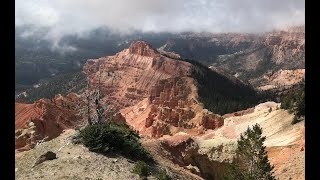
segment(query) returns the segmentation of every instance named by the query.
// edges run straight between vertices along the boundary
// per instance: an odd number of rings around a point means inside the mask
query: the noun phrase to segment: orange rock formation
[[[129,124],[134,128],[144,135],[155,137],[160,137],[165,134],[173,134],[180,131],[184,131],[193,134],[199,134],[205,129],[214,129],[223,125],[223,118],[213,114],[204,109],[202,104],[197,101],[197,90],[194,80],[190,77],[190,72],[192,64],[183,61],[172,59],[161,54],[147,43],[143,41],[136,41],[131,44],[129,48],[122,51],[113,56],[110,56],[88,61],[84,66],[84,71],[87,75],[90,83],[93,87],[101,89],[104,95],[103,102],[107,103],[115,109],[119,110]]]
[[[52,101],[47,99],[41,99],[32,104],[16,103],[15,106],[15,149],[23,150],[27,150],[34,147],[39,139],[49,140],[54,138],[60,135],[64,129],[70,128],[74,128],[77,123],[79,123],[80,118],[76,115],[75,106],[79,99],[77,95],[72,93],[63,98],[61,95],[57,95]]]

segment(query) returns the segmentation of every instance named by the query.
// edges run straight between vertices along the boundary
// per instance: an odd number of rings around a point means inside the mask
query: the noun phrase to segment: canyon
[[[300,75],[304,76],[305,60],[305,33],[304,26],[296,26],[263,34],[258,41],[254,41],[258,44],[239,52],[232,54],[219,56],[219,60],[211,65],[212,68],[217,69],[221,72],[230,74],[244,81],[247,81],[257,88],[265,85],[265,76],[272,74],[281,74],[286,73],[295,76],[297,72],[294,70],[300,69],[298,79],[302,80]],[[287,83],[280,83],[280,85],[287,85]]]
[[[172,52],[165,54],[144,41],[134,41],[128,48],[111,56],[107,56],[96,59],[89,59],[83,67],[83,71],[86,76],[89,89],[97,91],[102,95],[99,102],[115,112],[119,112],[116,116],[126,123],[143,137],[142,143],[156,159],[166,166],[182,170],[191,179],[222,179],[227,164],[233,161],[237,140],[242,132],[249,126],[258,123],[262,126],[271,163],[275,165],[275,176],[281,179],[289,177],[296,179],[304,179],[304,121],[291,125],[293,115],[280,108],[280,104],[273,102],[258,103],[254,106],[246,109],[241,108],[236,112],[221,114],[209,111],[201,100],[199,92],[199,82],[193,76],[195,65],[180,58],[178,54]],[[15,139],[16,157],[20,161],[34,151],[55,141],[62,141],[60,136],[65,136],[69,129],[75,129],[86,124],[85,120],[78,114],[78,107],[85,104],[86,100],[85,90],[78,93],[70,93],[65,96],[57,95],[52,99],[40,99],[32,104],[16,103]],[[280,47],[284,47],[288,53],[297,57],[304,53],[304,40],[293,43],[289,38],[297,38],[284,32],[286,39],[279,39],[283,34],[276,32],[274,36],[269,35],[264,43],[268,46],[272,46],[277,60],[273,62],[284,68],[294,62],[287,62],[287,57],[280,54]],[[281,70],[267,74],[254,85],[263,89],[271,89],[280,85],[291,86],[304,80],[304,71],[302,64],[296,66],[303,69]],[[221,72],[228,71],[232,64],[225,63],[224,65],[213,65],[213,72],[220,75],[233,85],[236,77],[231,78]],[[236,36],[232,43],[239,45],[248,36]],[[234,86],[234,91],[242,91],[241,87],[249,86],[241,81],[236,81],[240,86]],[[247,64],[248,57],[239,59],[239,63]],[[219,89],[222,97],[227,96],[225,89]],[[246,66],[247,70],[251,68],[257,70],[259,66],[253,67]],[[62,144],[56,144],[53,148],[58,148]],[[251,65],[256,63],[257,58],[252,61]],[[301,31],[288,31],[295,34]],[[163,50],[168,50],[168,44]],[[229,63],[232,60],[224,60]],[[300,63],[305,63],[302,59]]]

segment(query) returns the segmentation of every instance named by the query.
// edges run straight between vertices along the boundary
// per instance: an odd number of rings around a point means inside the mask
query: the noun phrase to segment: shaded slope
[[[198,91],[200,101],[204,103],[204,107],[213,112],[219,114],[224,115],[224,114],[246,109],[253,106],[257,104],[263,100],[262,94],[256,91],[251,85],[245,84],[240,81],[236,79],[230,79],[212,70],[195,61],[189,60],[185,60],[193,64],[191,71],[191,76],[197,81]]]
[[[72,92],[77,93],[86,86],[86,84],[85,75],[81,72],[72,72],[74,73],[69,73],[56,76],[45,81],[39,84],[39,87],[35,88],[31,88],[26,91],[26,96],[22,95],[22,94],[17,97],[16,100],[25,102],[26,103],[32,103],[42,98],[52,99],[55,95],[59,94],[66,95]]]

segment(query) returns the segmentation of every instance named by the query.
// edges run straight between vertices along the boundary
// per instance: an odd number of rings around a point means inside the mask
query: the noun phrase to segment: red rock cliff
[[[200,122],[203,116],[207,116],[202,106],[197,100],[197,89],[194,80],[189,77],[192,65],[188,62],[176,60],[162,55],[148,44],[144,41],[136,41],[131,44],[129,48],[122,51],[113,56],[105,57],[93,60],[88,60],[84,67],[84,71],[88,77],[90,84],[94,87],[102,89],[104,96],[102,101],[107,103],[115,109],[120,110],[127,122],[141,133],[145,135],[156,137],[160,137],[164,134],[173,134],[179,131],[187,131],[191,133],[200,133],[199,129],[206,128],[213,129],[222,126],[223,120],[215,126],[207,125],[208,123],[201,124]]]
[[[79,123],[80,119],[76,114],[77,114],[74,108],[79,99],[77,95],[72,93],[65,97],[60,96],[62,95],[57,95],[52,101],[47,99],[41,99],[32,104],[16,103],[15,106],[15,148],[22,150],[27,150],[34,147],[38,139],[39,140],[50,140],[60,135],[64,129],[73,128]]]

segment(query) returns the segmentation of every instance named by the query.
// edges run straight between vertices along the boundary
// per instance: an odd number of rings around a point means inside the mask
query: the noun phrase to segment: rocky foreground
[[[58,137],[50,141],[37,145],[33,150],[22,152],[16,154],[15,169],[15,179],[20,180],[33,180],[37,179],[46,180],[96,180],[100,178],[104,180],[125,179],[140,180],[139,176],[131,172],[135,162],[118,155],[114,154],[106,156],[91,152],[86,148],[81,145],[76,145],[71,143],[71,138],[76,132],[73,129],[67,130]],[[198,178],[182,169],[166,167],[167,170],[174,179],[188,179],[190,180]],[[56,154],[56,159],[44,161],[40,164],[34,166],[41,154],[48,152],[49,150]],[[164,168],[160,164],[151,165],[151,174],[147,179],[155,180],[160,168]]]

